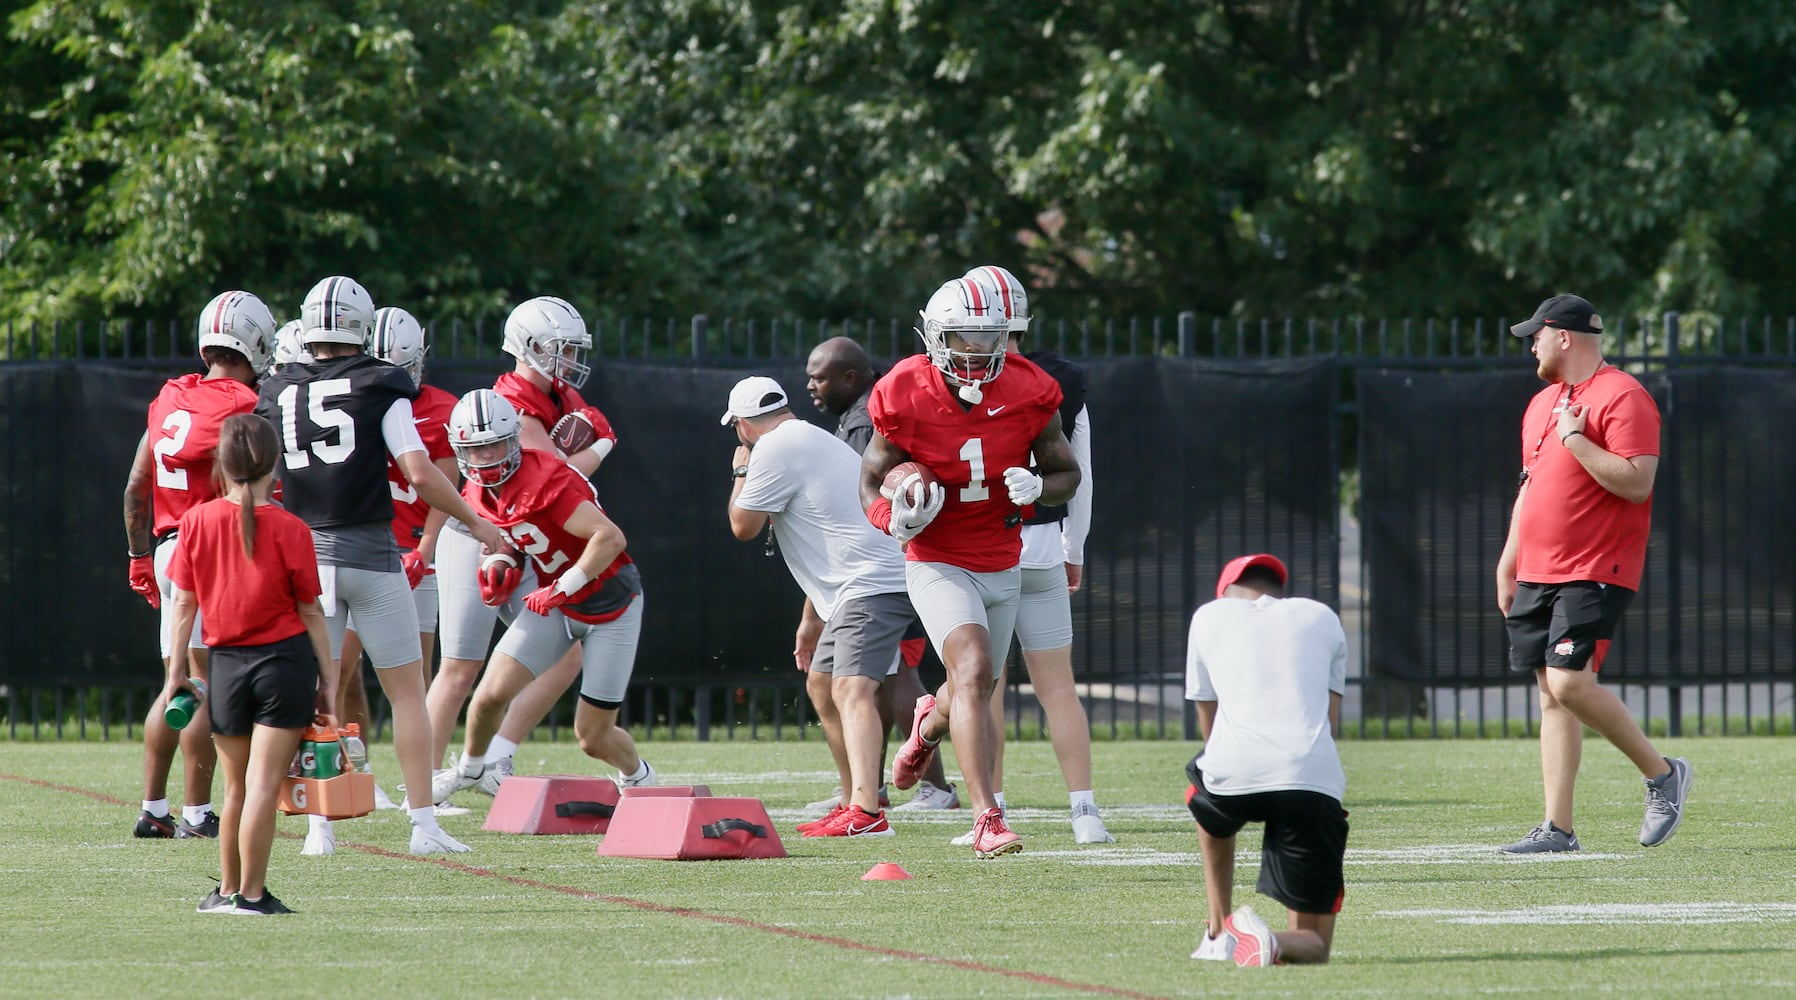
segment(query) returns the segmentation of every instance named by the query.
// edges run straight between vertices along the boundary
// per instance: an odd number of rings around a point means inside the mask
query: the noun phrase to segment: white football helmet
[[[415,386],[421,386],[424,373],[425,356],[428,350],[425,331],[417,319],[405,309],[397,307],[384,307],[377,311],[365,347],[367,353],[387,363],[404,369],[412,379]]]
[[[1027,290],[1017,277],[1006,268],[996,265],[982,265],[971,270],[964,276],[979,281],[992,291],[1008,322],[1008,331],[1019,334],[1027,331],[1031,318],[1029,310]]]
[[[300,320],[294,319],[281,326],[276,333],[273,352],[273,370],[278,371],[291,364],[311,364],[315,360],[301,339],[302,324]]]
[[[369,293],[354,279],[343,276],[332,276],[318,282],[306,295],[301,310],[302,342],[308,345],[322,343],[364,345],[368,331],[374,323],[375,306]]]
[[[979,387],[997,378],[1003,368],[1009,320],[984,282],[964,277],[945,282],[931,297],[921,313],[922,325],[918,332],[924,341],[929,360],[959,387],[957,394],[968,402],[977,403],[984,397]]]
[[[487,487],[497,487],[507,480],[521,467],[520,420],[512,404],[493,390],[482,388],[466,393],[453,408],[448,424],[448,434],[460,471],[468,481]],[[509,444],[504,457],[498,460],[476,461],[471,453],[474,448],[503,442]]]
[[[567,386],[582,388],[591,370],[585,359],[592,345],[592,339],[582,318],[575,308],[565,300],[551,296],[538,296],[518,305],[507,318],[503,331],[502,350],[524,361],[533,370],[549,378],[557,389]]]
[[[226,348],[242,355],[258,377],[266,374],[272,361],[276,327],[271,311],[258,296],[240,289],[219,294],[205,306],[197,323],[198,345],[202,353],[209,347]]]

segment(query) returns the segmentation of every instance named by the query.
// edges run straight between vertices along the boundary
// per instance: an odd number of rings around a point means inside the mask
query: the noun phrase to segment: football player
[[[527,594],[496,648],[469,705],[464,748],[458,766],[438,774],[433,794],[440,802],[459,789],[475,787],[485,775],[488,745],[512,701],[535,676],[540,676],[571,651],[579,655],[583,670],[574,731],[584,753],[617,767],[619,781],[626,786],[654,785],[656,772],[639,756],[629,732],[614,725],[628,688],[641,628],[642,590],[638,570],[625,549],[625,536],[601,509],[591,483],[574,466],[543,450],[521,447],[521,419],[510,403],[495,390],[477,389],[461,397],[450,419],[449,436],[465,481],[462,492],[472,507],[499,525],[511,543],[533,563],[539,587]],[[511,597],[488,582],[488,598],[497,601]]]
[[[354,615],[361,638],[393,709],[395,751],[412,797],[410,849],[415,855],[469,850],[441,829],[430,801],[419,801],[431,777],[430,734],[416,609],[394,539],[387,465],[390,456],[425,501],[464,521],[480,542],[496,551],[505,544],[496,527],[473,513],[456,489],[428,457],[418,433],[411,404],[419,390],[405,372],[363,353],[375,319],[375,307],[366,289],[349,277],[326,277],[309,292],[302,307],[302,340],[317,360],[274,375],[263,383],[256,410],[282,431],[284,451],[278,472],[285,506],[312,527],[320,566],[321,598],[329,625],[333,657],[340,657],[348,615]],[[326,855],[335,849],[330,822],[314,816],[303,852]]]
[[[514,369],[498,378],[493,390],[510,403],[518,416],[521,447],[554,455],[590,478],[615,445],[616,437],[604,415],[578,394],[591,370],[585,359],[593,341],[582,318],[570,303],[552,296],[540,296],[521,303],[509,314],[502,333],[503,350],[515,358]],[[480,554],[452,521],[440,538],[437,560],[441,621],[439,632],[443,660],[428,695],[435,742],[433,760],[441,760],[460,712],[485,661],[500,610],[484,602],[478,580]],[[544,717],[581,671],[581,659],[573,650],[534,680],[518,696],[486,753],[488,766],[476,788],[489,796],[511,771],[514,749]]]
[[[940,692],[919,698],[910,735],[893,760],[893,781],[901,790],[913,786],[943,737],[952,733],[976,818],[974,856],[991,858],[1021,850],[1021,838],[1008,828],[993,795],[992,772],[997,740],[988,701],[1010,643],[1020,595],[1020,522],[1035,502],[1065,503],[1076,489],[1081,476],[1060,424],[1061,390],[1051,377],[1023,357],[1006,358],[1007,317],[982,283],[963,277],[945,282],[920,313],[926,354],[905,359],[874,387],[867,406],[876,430],[862,461],[861,501],[871,523],[906,543],[906,588],[948,672]],[[919,501],[903,488],[889,501],[880,492],[887,471],[904,461],[917,461],[940,478]]]
[[[243,291],[228,291],[216,297],[203,309],[197,325],[199,352],[208,370],[167,381],[148,410],[148,427],[137,448],[123,498],[131,587],[161,612],[161,653],[165,662],[178,652],[169,647],[174,601],[167,570],[181,515],[218,495],[213,474],[220,427],[232,415],[251,412],[256,405],[255,383],[269,367],[275,332],[273,314],[257,296]],[[159,697],[150,707],[144,726],[144,799],[133,833],[138,838],[216,837],[219,822],[210,804],[215,755],[207,712],[201,712],[180,732],[163,722],[164,700]],[[167,779],[177,745],[184,752],[184,807],[179,821],[171,817],[166,794]],[[186,654],[191,658],[192,676],[205,681],[209,663],[196,626]]]

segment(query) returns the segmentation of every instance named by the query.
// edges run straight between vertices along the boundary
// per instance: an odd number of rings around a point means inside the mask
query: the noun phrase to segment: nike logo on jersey
[[[1008,404],[1004,404],[997,407],[992,407],[987,409],[988,416],[995,416],[1002,410],[1006,408]]]

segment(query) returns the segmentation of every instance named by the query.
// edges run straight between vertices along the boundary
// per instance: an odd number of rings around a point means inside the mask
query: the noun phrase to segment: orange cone
[[[908,880],[913,877],[900,865],[896,863],[883,862],[875,865],[862,877],[862,881],[887,880]]]

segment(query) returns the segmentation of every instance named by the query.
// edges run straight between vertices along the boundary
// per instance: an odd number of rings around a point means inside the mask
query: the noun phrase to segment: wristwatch
[[[748,473],[748,467],[744,465],[733,467],[732,472],[732,478],[745,478]]]

